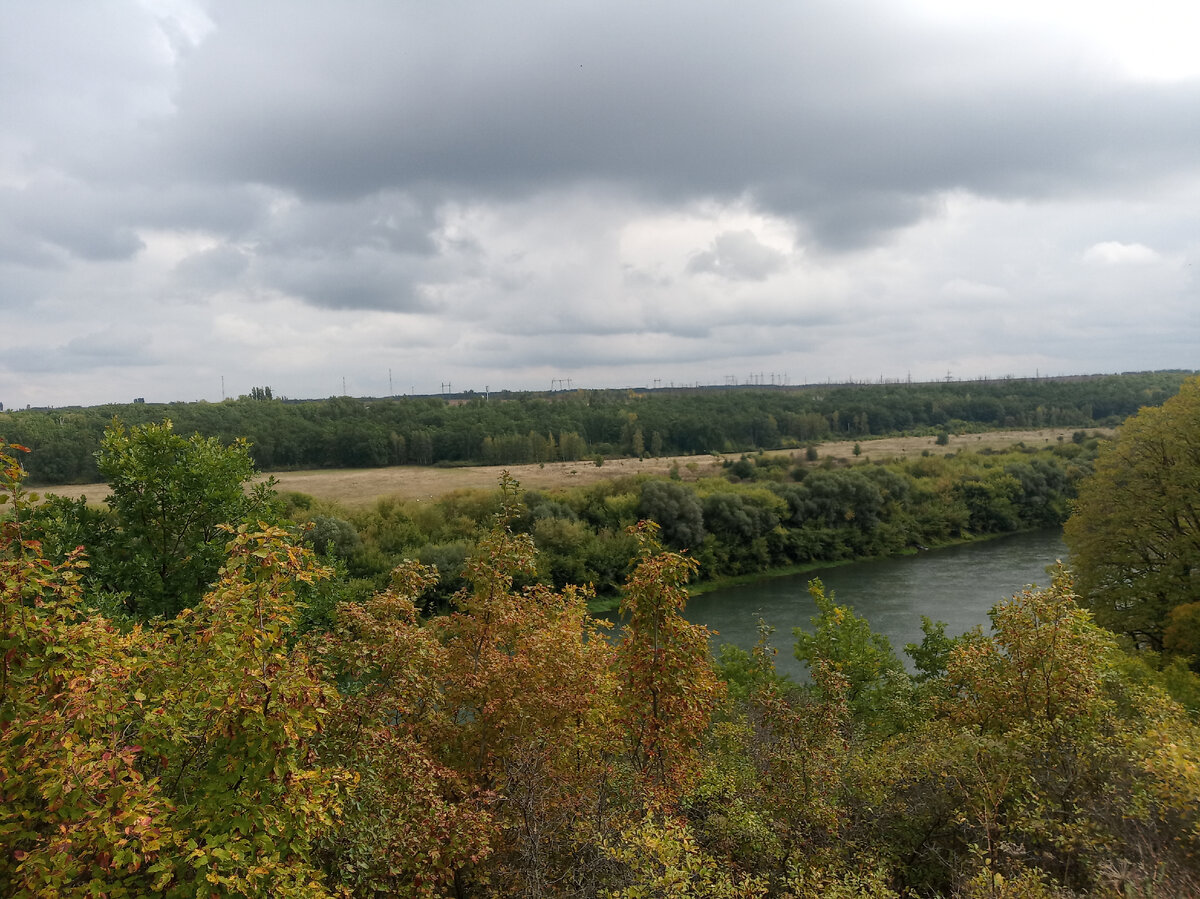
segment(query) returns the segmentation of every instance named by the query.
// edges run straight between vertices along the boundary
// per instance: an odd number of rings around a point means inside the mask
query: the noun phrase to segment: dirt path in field
[[[496,487],[502,472],[507,468],[524,488],[545,490],[581,485],[638,473],[666,475],[675,463],[683,481],[716,474],[725,458],[714,456],[683,456],[646,459],[611,459],[598,467],[592,461],[564,462],[526,465],[441,468],[407,466],[367,469],[294,471],[275,473],[279,491],[293,491],[355,507],[366,506],[383,497],[395,496],[407,499],[431,499],[459,489]],[[860,461],[908,457],[927,451],[934,455],[987,448],[1002,450],[1021,442],[1032,448],[1070,440],[1075,428],[991,432],[975,435],[952,436],[947,446],[937,446],[934,437],[894,437],[858,441],[861,449]],[[49,487],[39,491],[75,498],[85,494],[91,502],[100,502],[108,494],[106,483]],[[853,460],[854,440],[819,444],[820,458]],[[804,449],[770,451],[766,455],[785,455],[800,461],[805,457]],[[1089,433],[1110,435],[1111,430],[1089,428]],[[728,454],[729,459],[736,460],[742,454]]]

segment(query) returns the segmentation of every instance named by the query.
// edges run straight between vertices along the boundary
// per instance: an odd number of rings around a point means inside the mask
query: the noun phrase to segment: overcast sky
[[[1044,0],[778,0],[621,2],[214,0],[0,0],[0,402],[10,407],[222,398],[265,384],[290,397],[453,391],[700,383],[957,378],[1200,367],[1200,294],[1193,268],[1200,246],[1200,5],[1189,2],[1048,2]]]

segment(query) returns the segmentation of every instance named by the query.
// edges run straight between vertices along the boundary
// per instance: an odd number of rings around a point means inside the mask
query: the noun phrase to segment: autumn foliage
[[[17,514],[3,524],[0,701],[0,840],[0,880],[12,895],[195,895],[201,893],[323,895],[322,874],[311,863],[313,840],[334,820],[347,773],[318,764],[314,740],[336,692],[288,638],[296,584],[321,575],[307,554],[277,529],[231,533],[226,564],[200,605],[168,623],[120,629],[90,608],[78,582],[84,560],[73,556],[57,566],[40,557],[38,544],[22,535],[21,514],[27,503],[15,457],[3,454],[6,495]]]
[[[198,603],[169,619],[113,617],[89,590],[81,551],[53,562],[26,524],[34,499],[22,488],[21,447],[0,451],[7,514],[0,528],[0,893],[13,896],[742,897],[963,897],[1187,896],[1200,889],[1200,732],[1153,665],[1125,653],[1076,601],[1067,572],[994,608],[991,631],[950,638],[930,623],[912,676],[868,624],[813,583],[820,615],[796,639],[812,681],[799,686],[775,674],[769,628],[753,654],[726,652],[715,668],[707,631],[682,618],[693,560],[663,548],[651,522],[632,531],[637,550],[622,599],[623,629],[618,639],[587,611],[588,587],[551,588],[539,573],[531,537],[513,527],[522,512],[516,484],[505,478],[492,528],[468,559],[450,613],[426,618],[421,598],[438,582],[437,569],[409,561],[395,570],[387,588],[362,601],[337,604],[326,627],[302,629],[302,601],[331,576],[290,529],[264,522],[228,528],[221,569]]]

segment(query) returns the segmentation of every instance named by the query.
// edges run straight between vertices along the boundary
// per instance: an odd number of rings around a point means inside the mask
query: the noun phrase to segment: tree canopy
[[[1079,589],[1099,623],[1154,649],[1176,648],[1196,655],[1200,648],[1194,623],[1200,604],[1200,378],[1185,382],[1178,394],[1158,407],[1144,407],[1121,427],[1115,440],[1098,455],[1093,476],[1081,483],[1075,510],[1064,528]]]
[[[110,487],[105,511],[89,506],[85,499],[74,501],[52,496],[27,511],[26,530],[42,544],[43,551],[59,560],[81,545],[86,549],[89,564],[84,576],[94,590],[135,618],[170,616],[197,603],[221,568],[230,531],[241,525],[274,522],[272,481],[253,482],[257,474],[246,440],[238,439],[225,446],[218,438],[178,434],[170,421],[127,427],[114,420],[106,430],[96,459]]]

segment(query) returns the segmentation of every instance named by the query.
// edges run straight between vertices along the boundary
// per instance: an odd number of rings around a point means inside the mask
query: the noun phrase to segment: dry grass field
[[[294,491],[353,507],[367,506],[385,496],[396,496],[408,499],[431,499],[458,489],[494,488],[506,467],[524,488],[545,490],[581,485],[641,473],[666,475],[675,463],[683,480],[692,480],[716,473],[725,459],[717,456],[684,456],[647,459],[611,459],[598,468],[592,461],[566,462],[510,466],[443,468],[406,466],[366,469],[293,471],[274,474],[281,491]],[[858,461],[900,458],[923,453],[944,454],[961,450],[1004,449],[1020,443],[1033,448],[1071,439],[1075,429],[1044,429],[1040,430],[1000,431],[951,437],[948,446],[937,446],[934,437],[896,437],[858,441],[862,450]],[[86,495],[91,502],[100,502],[107,494],[106,484],[55,486],[43,491],[71,497]],[[852,460],[855,441],[823,443],[818,448],[821,458]],[[804,459],[804,449],[792,449],[767,453]],[[1104,429],[1089,429],[1089,433],[1108,434]],[[741,454],[732,454],[728,458],[736,460]]]

